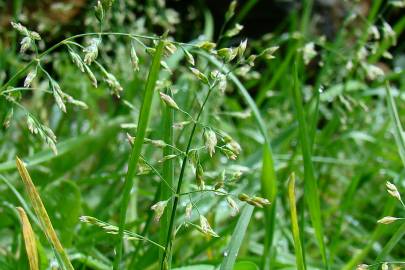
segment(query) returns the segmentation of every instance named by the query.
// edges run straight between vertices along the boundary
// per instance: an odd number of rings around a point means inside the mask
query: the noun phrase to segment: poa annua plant
[[[160,251],[160,269],[170,269],[174,242],[179,230],[196,230],[206,237],[221,237],[215,230],[214,220],[206,210],[201,210],[201,201],[206,201],[207,196],[214,199],[214,205],[222,201],[228,204],[230,216],[236,216],[239,212],[240,204],[244,203],[262,208],[270,204],[269,200],[253,194],[237,193],[232,192],[242,175],[241,171],[227,169],[229,162],[237,161],[242,149],[239,143],[220,127],[223,120],[215,113],[215,107],[219,106],[228,87],[229,74],[242,70],[245,75],[250,72],[256,58],[262,56],[271,57],[277,48],[271,48],[258,55],[249,55],[247,51],[247,40],[243,40],[237,47],[218,48],[215,43],[208,41],[198,41],[194,43],[186,43],[175,41],[169,37],[168,32],[160,36],[152,36],[120,32],[106,32],[102,30],[114,1],[98,1],[94,8],[100,31],[92,33],[84,33],[69,37],[40,52],[38,43],[42,37],[36,32],[30,30],[19,22],[12,22],[12,27],[22,36],[20,53],[30,61],[1,87],[1,95],[8,101],[10,108],[5,125],[9,126],[12,121],[14,109],[21,110],[26,116],[26,122],[30,132],[38,136],[58,155],[57,139],[53,131],[20,102],[25,91],[40,91],[33,86],[42,81],[48,81],[48,87],[44,92],[51,95],[56,105],[62,113],[69,114],[73,105],[85,110],[90,106],[61,87],[57,79],[46,68],[48,57],[58,49],[63,49],[69,57],[72,64],[89,79],[95,89],[103,83],[110,89],[111,95],[120,98],[124,90],[116,76],[111,73],[101,57],[107,37],[122,38],[127,43],[129,60],[132,67],[132,72],[141,72],[140,55],[151,59],[135,132],[127,135],[132,150],[129,159],[120,206],[119,225],[115,226],[92,217],[82,216],[80,221],[99,227],[105,232],[116,236],[114,269],[127,269],[135,266],[138,261],[139,246],[131,256],[124,247],[124,241],[133,240],[139,241],[157,246]],[[154,222],[162,222],[160,240],[156,242],[140,234],[126,230],[128,210],[135,176],[149,174],[158,176],[161,196],[159,201],[154,201],[150,207],[154,214]],[[154,96],[160,96],[164,122],[163,138],[148,138]],[[183,74],[176,78],[171,76],[178,70],[172,70],[169,60],[174,54],[183,56],[185,60],[184,66],[176,67]],[[155,161],[147,161],[141,153],[146,144],[159,153],[163,152],[163,157]],[[61,250],[60,268],[74,269],[59,243],[55,250]],[[222,35],[227,38],[237,35],[244,26],[236,24]],[[17,164],[24,180],[29,175],[19,159]],[[194,98],[190,101],[176,99],[183,91]],[[226,16],[229,21],[234,16],[235,0]],[[213,65],[205,59],[207,55],[220,62],[222,66]],[[19,79],[25,75],[23,87],[15,86]],[[214,118],[218,124],[212,125],[207,118]],[[54,233],[50,237],[52,243],[58,241]],[[22,215],[24,226],[28,228],[26,218]],[[221,160],[219,167],[211,160]],[[162,174],[156,166],[163,166]],[[46,227],[52,227],[48,218]],[[33,250],[27,242],[27,251]],[[183,89],[175,89],[179,84]],[[187,205],[183,210],[182,203]],[[132,109],[132,105],[124,101]],[[84,44],[78,41],[84,39]],[[185,149],[180,148],[185,143]],[[41,205],[41,211],[46,212]],[[38,217],[45,215],[41,212]],[[191,181],[191,174],[195,180]],[[196,91],[190,92],[193,87]],[[26,233],[27,237],[33,237]]]
[[[72,35],[65,33],[61,41],[53,43],[47,35],[64,28],[49,29],[43,23],[31,30],[26,16],[16,16],[10,26],[18,43],[15,58],[5,72],[0,71],[0,113],[5,137],[0,146],[0,179],[0,210],[6,213],[0,232],[8,248],[0,248],[0,265],[14,270],[23,264],[33,270],[38,264],[64,269],[170,269],[184,266],[229,269],[268,269],[280,265],[295,269],[392,269],[403,264],[393,258],[402,254],[399,248],[405,229],[401,215],[394,215],[394,201],[403,205],[398,189],[391,183],[387,183],[387,191],[395,200],[387,200],[369,184],[390,177],[400,188],[405,151],[401,121],[402,104],[401,81],[398,47],[404,22],[385,15],[401,6],[402,1],[371,1],[369,14],[362,13],[356,1],[345,1],[344,19],[334,35],[323,36],[315,26],[318,15],[312,1],[304,1],[301,7],[285,18],[279,29],[256,40],[240,38],[250,27],[242,27],[243,20],[255,5],[264,1],[231,2],[219,31],[213,31],[215,21],[203,1],[201,11],[187,2],[187,16],[167,7],[165,1],[153,0],[141,5],[134,1],[99,0],[91,4],[90,15],[84,18],[84,33]],[[392,144],[387,117],[391,117],[396,145]],[[383,208],[382,218],[375,224],[368,222],[377,219],[373,210]],[[180,41],[193,24],[190,42]],[[204,16],[204,31],[200,27],[199,15]],[[25,157],[21,160],[14,164],[15,155]],[[212,38],[212,32],[218,32],[218,39]],[[18,178],[16,167],[21,174],[23,182]],[[288,179],[288,185],[276,179]],[[10,228],[18,233],[9,234]]]

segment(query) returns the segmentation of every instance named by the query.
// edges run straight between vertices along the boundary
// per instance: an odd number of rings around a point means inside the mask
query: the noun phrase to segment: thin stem
[[[186,165],[187,164],[188,154],[190,150],[195,131],[197,126],[197,122],[199,119],[202,113],[206,103],[211,93],[213,88],[215,87],[215,82],[209,89],[202,106],[196,118],[196,122],[194,122],[192,130],[188,141],[187,146],[183,160],[180,174],[176,191],[176,194],[180,194],[182,184]],[[172,238],[174,222],[179,201],[179,195],[174,198],[173,206],[171,214],[167,236],[165,249],[162,257],[161,264],[161,269],[164,270],[165,260],[168,255],[168,252],[171,252]]]

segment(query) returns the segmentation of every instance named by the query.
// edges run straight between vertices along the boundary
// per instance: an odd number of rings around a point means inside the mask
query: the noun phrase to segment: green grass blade
[[[237,224],[232,235],[227,251],[227,255],[224,259],[221,264],[220,270],[228,270],[233,269],[238,254],[239,248],[240,248],[247,229],[249,223],[254,209],[254,207],[250,205],[246,205],[242,212],[240,216]]]
[[[264,249],[263,256],[263,269],[270,269],[272,254],[271,246],[273,239],[273,234],[275,227],[276,198],[277,190],[277,186],[275,180],[274,162],[269,148],[267,144],[263,146],[262,174],[261,177],[261,191],[263,196],[273,203],[265,208],[265,224],[266,222],[265,235]]]
[[[391,118],[394,124],[394,135],[398,149],[398,151],[404,166],[405,168],[405,143],[404,132],[400,121],[398,112],[395,103],[393,96],[392,96],[390,88],[389,83],[386,83],[387,102],[390,115]]]
[[[305,270],[306,268],[304,260],[303,251],[304,251],[302,248],[300,234],[298,221],[296,205],[295,188],[295,175],[296,174],[292,173],[288,182],[288,196],[290,205],[290,209],[292,228],[293,237],[296,260],[296,264],[297,269],[301,270]]]
[[[122,200],[121,202],[120,213],[119,230],[116,248],[117,254],[114,263],[113,269],[118,270],[123,252],[123,237],[126,218],[126,214],[130,197],[130,193],[133,186],[133,179],[136,171],[136,167],[139,159],[150,116],[150,110],[152,103],[155,86],[157,81],[160,69],[160,62],[163,55],[164,47],[164,41],[165,35],[160,40],[156,48],[146,83],[144,96],[139,116],[137,132],[136,137],[128,163],[128,169],[125,180]]]
[[[401,225],[387,243],[381,251],[380,251],[378,256],[374,263],[374,264],[378,264],[382,262],[385,258],[398,243],[401,239],[402,240],[405,234],[405,223]]]
[[[17,157],[16,162],[17,168],[22,179],[37,217],[40,222],[42,230],[43,230],[54,250],[58,259],[60,259],[60,265],[62,269],[73,270],[74,269],[69,259],[67,254],[61,244],[57,236],[49,217],[40,197],[38,192],[23,162]]]
[[[308,206],[312,224],[315,230],[315,234],[322,258],[324,264],[326,268],[329,268],[324,241],[324,234],[322,222],[320,204],[318,186],[313,166],[311,148],[308,133],[305,114],[303,107],[299,80],[298,79],[297,69],[295,66],[294,73],[293,98],[297,119],[298,117],[299,131],[299,135],[304,163],[305,196]]]

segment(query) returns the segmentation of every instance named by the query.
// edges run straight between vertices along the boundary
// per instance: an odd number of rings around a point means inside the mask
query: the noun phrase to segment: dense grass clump
[[[404,265],[405,205],[401,196],[404,190],[405,140],[403,128],[404,96],[404,45],[401,38],[405,26],[404,1],[345,1],[327,5],[322,1],[231,1],[220,17],[215,17],[209,1],[185,1],[175,2],[155,0],[138,3],[129,0],[73,1],[36,6],[20,0],[1,4],[6,22],[0,36],[0,214],[0,270],[23,269],[185,269],[196,270],[265,269],[401,269]],[[260,23],[261,8],[277,8],[285,13],[278,22]]]

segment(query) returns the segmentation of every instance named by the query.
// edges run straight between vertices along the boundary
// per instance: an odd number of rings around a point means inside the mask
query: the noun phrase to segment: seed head
[[[111,90],[112,94],[116,95],[119,99],[120,95],[120,92],[124,90],[118,81],[113,74],[109,73],[106,73],[105,82],[107,83]]]
[[[201,229],[204,234],[209,235],[215,237],[219,237],[219,235],[214,232],[210,225],[208,221],[204,216],[200,215],[200,225]]]
[[[154,219],[157,223],[158,222],[163,214],[168,202],[168,200],[164,200],[166,201],[160,201],[155,204],[151,206],[151,210],[153,210],[155,212]]]
[[[195,61],[193,56],[190,52],[185,49],[183,49],[183,51],[185,55],[185,57],[188,63],[193,66],[195,65]]]
[[[222,58],[225,62],[229,62],[233,60],[237,55],[238,53],[238,49],[232,48],[223,48],[217,51],[217,55]]]
[[[177,48],[175,44],[171,42],[167,41],[165,44],[165,48],[164,46],[165,49],[168,53],[170,55],[174,54],[176,52]]]
[[[24,81],[24,87],[29,88],[34,78],[36,77],[37,73],[37,66],[36,68],[30,71],[26,77]]]
[[[236,7],[237,5],[237,1],[235,0],[233,0],[230,4],[228,9],[225,15],[225,20],[227,21],[234,16]]]
[[[383,218],[378,220],[377,223],[382,224],[390,224],[400,219],[401,218],[399,218],[388,216],[384,217]]]
[[[87,75],[89,78],[92,84],[96,89],[98,85],[98,84],[97,80],[94,74],[89,67],[85,64],[83,64],[84,67]]]
[[[95,11],[96,18],[97,18],[99,22],[102,22],[104,18],[104,9],[100,1],[98,1],[96,6],[94,7]]]
[[[73,63],[78,67],[81,72],[84,72],[84,65],[81,58],[77,53],[72,50],[69,50],[69,54]]]
[[[228,203],[228,204],[232,210],[231,215],[232,216],[236,216],[239,212],[239,210],[238,206],[234,200],[229,196],[227,196],[226,199]]]
[[[205,146],[207,147],[210,157],[212,157],[215,152],[215,148],[217,144],[217,138],[215,132],[210,129],[205,131],[204,134]]]
[[[397,41],[397,37],[396,33],[392,28],[387,22],[384,22],[383,25],[383,29],[384,37],[387,39],[391,39],[394,46],[396,45]]]
[[[133,45],[131,46],[130,55],[131,61],[134,71],[139,71],[139,59],[136,52],[135,48]]]
[[[163,159],[158,160],[158,163],[162,163],[168,160],[170,160],[178,156],[174,154],[170,154],[172,155],[167,155],[162,158]]]
[[[380,78],[384,76],[384,71],[376,65],[366,63],[362,63],[362,66],[363,68],[366,72],[368,79],[373,80],[379,79]]]
[[[173,73],[171,69],[168,64],[164,61],[162,61],[164,60],[160,61],[161,66],[167,71],[168,71],[169,74],[172,74]]]
[[[185,210],[186,218],[189,219],[191,218],[192,210],[193,207],[191,202],[190,201],[187,205]]]
[[[315,50],[315,46],[314,42],[310,42],[306,44],[305,45],[303,49],[302,48],[304,63],[307,64],[317,55],[317,52]]]
[[[159,92],[160,97],[163,102],[168,106],[177,110],[179,110],[179,108],[177,104],[172,97],[161,92]]]
[[[20,44],[21,44],[20,52],[23,53],[25,53],[33,44],[33,42],[31,38],[27,36],[22,39]]]
[[[209,83],[208,79],[202,72],[195,68],[190,67],[191,72],[201,81],[205,84],[208,84]]]
[[[390,182],[388,180],[386,183],[387,191],[389,194],[400,201],[402,201],[401,196],[396,186]]]
[[[84,62],[88,65],[89,65],[97,58],[98,54],[98,48],[101,43],[101,39],[99,38],[92,38],[90,41],[90,45],[83,49],[83,52],[85,52]]]
[[[203,42],[199,44],[198,43],[198,47],[207,51],[210,52],[216,47],[216,44],[212,42],[206,41]]]
[[[200,163],[198,163],[196,167],[196,172],[195,170],[196,178],[196,182],[198,187],[202,190],[205,188],[204,177],[204,172],[202,167]]]
[[[242,41],[241,42],[237,49],[238,50],[238,54],[239,58],[242,58],[244,54],[245,50],[246,52],[247,43],[247,39],[246,39]]]

